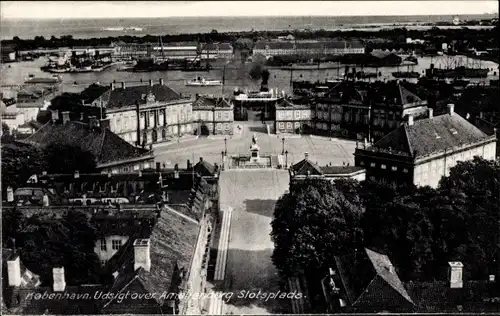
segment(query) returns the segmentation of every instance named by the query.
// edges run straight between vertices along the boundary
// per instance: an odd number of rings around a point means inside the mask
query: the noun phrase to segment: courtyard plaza
[[[340,165],[347,164],[354,165],[354,153],[356,146],[356,141],[334,138],[304,135],[286,135],[268,134],[266,125],[259,122],[248,121],[250,122],[235,122],[235,134],[224,136],[220,135],[207,137],[201,136],[197,139],[189,140],[182,142],[175,142],[154,148],[155,160],[161,163],[165,163],[166,167],[172,167],[177,163],[181,168],[185,167],[187,160],[196,163],[200,157],[211,163],[222,164],[222,152],[227,151],[227,156],[242,154],[248,155],[253,135],[257,137],[261,155],[280,155],[283,150],[288,152],[286,161],[288,165],[301,161],[304,157],[304,153],[308,153],[311,160],[321,165]]]

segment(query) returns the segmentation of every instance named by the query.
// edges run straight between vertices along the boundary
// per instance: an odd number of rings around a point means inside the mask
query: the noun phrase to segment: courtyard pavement
[[[257,136],[261,154],[272,154],[276,155],[281,154],[283,147],[282,136],[274,134],[268,134],[266,126],[259,122],[234,122],[241,127],[241,129],[235,128],[238,132],[232,136],[227,136],[226,145],[223,137],[213,138],[200,137],[195,139],[160,147],[154,148],[156,161],[164,163],[171,168],[177,162],[181,168],[186,168],[187,159],[196,163],[201,156],[207,162],[222,164],[222,159],[221,152],[225,151],[227,146],[228,157],[234,154],[249,154],[250,147],[253,134]],[[288,151],[288,165],[295,163],[303,159],[306,151],[309,155],[309,159],[321,165],[341,165],[344,163],[354,165],[354,153],[356,145],[356,141],[315,136],[303,136],[301,137],[285,138],[284,145],[285,151]]]

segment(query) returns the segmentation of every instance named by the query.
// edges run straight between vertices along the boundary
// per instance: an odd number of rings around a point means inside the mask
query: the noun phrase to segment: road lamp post
[[[221,151],[221,156],[222,166],[222,170],[224,170],[224,151]]]
[[[283,136],[282,141],[282,155],[284,155],[284,150],[285,152],[284,146],[285,142],[285,138]]]
[[[288,151],[285,151],[285,168],[289,167],[288,166],[287,161]]]
[[[224,138],[225,147],[225,151],[223,152],[225,152],[225,156],[227,156],[227,138]]]

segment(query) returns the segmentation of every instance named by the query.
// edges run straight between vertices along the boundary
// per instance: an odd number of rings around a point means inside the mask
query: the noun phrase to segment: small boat
[[[208,80],[204,78],[198,77],[198,78],[188,81],[185,82],[185,85],[188,86],[221,86],[222,84],[223,83],[219,80]]]

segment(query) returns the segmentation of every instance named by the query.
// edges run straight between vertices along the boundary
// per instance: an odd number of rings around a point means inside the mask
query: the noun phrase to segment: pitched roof
[[[335,257],[338,272],[345,290],[348,300],[351,305],[356,305],[356,303],[365,293],[369,293],[374,280],[378,277],[408,302],[414,304],[411,298],[408,294],[403,284],[397,275],[391,262],[387,256],[366,248],[361,252],[339,257]],[[375,295],[371,298],[375,300],[381,299]],[[367,297],[371,297],[369,294]]]
[[[194,171],[201,176],[214,176],[217,172],[217,171],[216,167],[212,164],[204,160],[200,159],[200,161],[194,165]]]
[[[23,142],[34,143],[43,146],[47,146],[53,144],[60,144],[76,146],[84,150],[90,151],[95,157],[98,164],[116,162],[129,159],[143,157],[150,157],[149,151],[141,148],[138,148],[130,144],[117,135],[105,128],[95,127],[92,128],[88,125],[80,122],[70,121],[65,124],[52,124],[50,121]]]
[[[176,266],[186,270],[185,277],[187,277],[196,244],[199,229],[199,225],[182,217],[167,211],[162,210],[150,237],[150,251],[151,267],[149,272],[141,268],[134,271],[134,260],[133,255],[126,258],[112,287],[111,292],[115,293],[123,291],[130,287],[139,286],[149,293],[157,293],[170,292],[176,289],[172,289],[172,279]],[[156,294],[155,299],[159,306],[162,306],[165,302]],[[126,311],[133,306],[123,306],[123,311]],[[109,304],[113,301],[109,301],[104,306],[104,312]]]
[[[390,51],[380,50],[374,50],[369,54],[372,56],[381,59],[385,58],[391,55],[396,55]]]
[[[137,101],[138,105],[147,104],[147,97],[151,95],[154,96],[155,101],[160,102],[168,102],[182,99],[179,93],[178,93],[166,85],[155,84],[152,86],[148,85],[130,86],[124,88],[118,87],[113,90],[109,90],[103,94],[102,98],[107,108],[117,108],[125,106],[135,105]]]
[[[266,41],[260,41],[255,44],[254,49],[260,49],[262,50],[267,48],[265,47],[269,47],[269,49],[293,49],[294,47],[294,43],[290,42],[284,42],[280,41],[276,42]]]
[[[455,113],[451,115],[448,114],[426,118],[414,121],[413,126],[406,123],[400,126],[385,136],[366,150],[372,151],[388,151],[418,158],[430,155],[447,150],[451,150],[463,146],[478,143],[492,138],[494,136],[489,136],[460,116]]]
[[[322,175],[321,168],[307,158],[306,158],[291,166],[291,170],[293,171],[295,175]]]
[[[230,108],[231,106],[230,102],[227,100],[228,99],[209,96],[200,95],[193,103],[192,106],[195,111],[197,109],[195,108],[204,107],[211,107],[209,108],[218,107],[218,108],[223,107]]]
[[[364,168],[363,167],[353,166],[321,166],[319,167],[323,174],[328,175],[335,175],[350,174],[359,171],[364,170]]]

